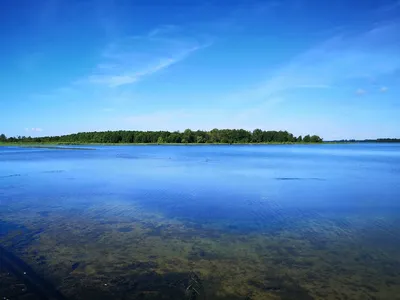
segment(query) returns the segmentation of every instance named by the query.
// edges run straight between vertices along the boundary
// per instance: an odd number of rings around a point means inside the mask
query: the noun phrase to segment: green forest
[[[166,131],[115,131],[87,132],[58,136],[32,137],[19,136],[17,137],[7,137],[3,134],[0,135],[0,142],[5,143],[42,143],[65,144],[82,144],[99,143],[103,144],[111,143],[115,144],[122,143],[127,144],[131,143],[150,144],[163,144],[167,143],[180,144],[203,144],[207,143],[218,144],[236,144],[259,143],[322,143],[322,138],[316,135],[295,136],[287,131],[264,131],[260,129],[249,131],[242,129],[214,129],[210,131],[202,131],[200,130],[194,131],[187,129],[182,132],[176,131],[172,132]]]

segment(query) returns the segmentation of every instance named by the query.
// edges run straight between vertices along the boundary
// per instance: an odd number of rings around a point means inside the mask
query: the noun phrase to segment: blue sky
[[[400,1],[321,1],[317,0],[235,1],[146,1],[44,0],[40,1],[20,0],[3,0],[0,5],[1,34],[0,61],[0,131],[8,135],[56,135],[82,131],[131,129],[136,130],[170,130],[228,128],[287,130],[297,135],[309,133],[318,134],[326,139],[353,138],[400,137]]]

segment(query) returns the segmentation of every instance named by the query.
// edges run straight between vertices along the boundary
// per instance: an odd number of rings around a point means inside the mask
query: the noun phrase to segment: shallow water
[[[133,289],[145,299],[164,299],[162,295],[181,291],[185,285],[158,285],[154,283],[175,277],[180,278],[192,270],[203,279],[204,297],[214,299],[296,299],[338,299],[397,299],[400,286],[400,255],[397,250],[400,244],[400,144],[349,144],[341,145],[194,146],[105,146],[70,149],[47,149],[0,147],[0,244],[19,256],[68,295],[77,298],[100,285],[102,289],[96,291],[96,297],[127,298],[126,282],[152,282],[151,286],[137,286]],[[116,277],[126,279],[112,283]]]

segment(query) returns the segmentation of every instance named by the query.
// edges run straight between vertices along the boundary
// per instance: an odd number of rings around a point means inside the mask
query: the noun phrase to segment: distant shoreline
[[[0,147],[3,146],[13,146],[27,148],[52,148],[56,149],[65,146],[246,146],[244,145],[251,146],[274,145],[317,145],[340,144],[370,144],[372,143],[383,144],[386,142],[369,141],[367,142],[361,141],[341,142],[331,141],[333,142],[325,141],[324,142],[314,143],[287,142],[248,143],[24,143],[12,142],[0,143]],[[400,142],[387,142],[385,143],[391,144],[396,143],[400,143]],[[76,150],[76,147],[69,148]],[[90,148],[88,148],[81,148],[86,150]]]
[[[0,143],[0,146],[12,146],[29,147],[64,146],[116,146],[177,146],[199,146],[218,145],[233,146],[248,145],[252,145],[256,146],[257,145],[308,145],[325,144],[325,142],[319,143],[308,143],[286,142],[281,143],[277,142],[259,143],[19,143],[15,142],[11,143],[7,142],[8,143]]]
[[[0,143],[4,143],[39,144],[43,143],[80,144],[176,144],[239,144],[264,143],[320,143],[324,140],[317,135],[295,136],[287,131],[279,131],[273,130],[268,131],[257,129],[250,131],[242,129],[215,129],[208,131],[186,129],[182,132],[178,131],[171,132],[167,131],[132,131],[132,130],[82,132],[58,136],[50,136],[34,137],[28,136],[8,137],[4,134],[0,134]]]
[[[182,132],[178,131],[171,132],[167,131],[133,131],[121,130],[117,131],[83,132],[58,136],[52,136],[32,137],[28,136],[8,137],[4,134],[0,134],[0,145],[19,145],[23,146],[42,145],[72,146],[75,145],[100,145],[104,146],[111,145],[185,145],[191,146],[196,145],[280,145],[327,144],[382,143],[400,143],[400,138],[380,138],[359,140],[353,139],[348,139],[324,140],[317,135],[301,135],[297,137],[288,131],[265,130],[257,129],[250,131],[242,129],[215,129],[208,131],[186,129]]]

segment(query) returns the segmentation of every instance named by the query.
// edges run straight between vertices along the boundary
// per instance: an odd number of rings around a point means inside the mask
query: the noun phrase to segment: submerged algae
[[[12,232],[1,238],[1,243],[10,248],[33,267],[40,274],[46,275],[64,294],[75,299],[84,299],[88,297],[122,299],[185,299],[185,281],[193,271],[201,278],[204,289],[201,295],[210,300],[235,299],[333,299],[396,299],[400,283],[400,254],[393,252],[399,244],[392,243],[384,249],[370,243],[378,232],[368,234],[361,226],[346,226],[346,222],[328,215],[312,214],[297,220],[275,217],[275,227],[266,226],[262,211],[259,211],[260,226],[252,231],[234,229],[230,230],[219,224],[203,224],[193,221],[167,218],[161,214],[151,213],[134,204],[119,203],[113,205],[101,202],[88,207],[78,215],[72,211],[37,207],[37,213],[25,215],[17,209],[0,216],[4,220],[17,220],[26,227],[29,233],[18,235],[18,242]]]

